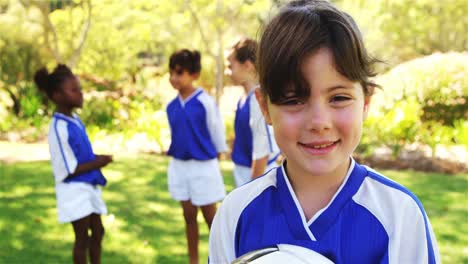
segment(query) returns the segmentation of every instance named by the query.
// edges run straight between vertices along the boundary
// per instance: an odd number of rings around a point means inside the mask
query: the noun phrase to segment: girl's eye
[[[331,102],[344,102],[352,99],[348,96],[338,95],[337,96],[333,96],[331,99]]]
[[[301,98],[297,98],[291,97],[293,98],[288,98],[284,99],[281,103],[280,101],[280,105],[290,106],[301,105],[304,103],[304,100],[300,99]]]

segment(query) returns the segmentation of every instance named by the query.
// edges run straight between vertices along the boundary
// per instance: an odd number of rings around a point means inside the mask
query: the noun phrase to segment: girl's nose
[[[331,116],[330,109],[326,108],[328,107],[322,103],[315,102],[309,105],[305,114],[305,119],[306,129],[318,133],[331,129]]]

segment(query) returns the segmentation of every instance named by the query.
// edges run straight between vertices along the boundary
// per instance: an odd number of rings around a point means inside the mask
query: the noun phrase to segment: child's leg
[[[186,226],[186,234],[189,254],[190,264],[198,264],[198,247],[199,233],[197,219],[198,208],[191,203],[191,201],[181,201],[181,206],[182,204],[184,218]]]
[[[87,253],[89,238],[88,230],[90,226],[90,215],[83,218],[72,222],[73,227],[75,235],[75,241],[73,251],[73,259],[75,264],[87,264]]]
[[[211,227],[211,225],[216,212],[216,204],[208,204],[210,205],[201,206],[201,208],[205,221],[210,229]]]
[[[103,227],[100,215],[96,214],[92,214],[90,217],[90,226],[91,230],[90,249],[89,251],[91,264],[100,264],[101,262],[101,242],[104,235],[104,227]]]

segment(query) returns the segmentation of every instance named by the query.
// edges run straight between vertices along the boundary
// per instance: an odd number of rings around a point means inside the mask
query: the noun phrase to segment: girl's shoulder
[[[85,125],[84,124],[80,118],[77,113],[72,113],[72,116],[67,116],[63,114],[59,113],[55,112],[57,113],[54,113],[51,119],[50,125],[50,129],[54,129],[55,130],[59,127],[63,129],[67,129],[68,131],[72,131],[76,130],[81,131],[85,131],[86,129]]]
[[[263,194],[266,189],[270,187],[276,187],[277,171],[280,166],[269,171],[264,175],[253,180],[235,189],[228,194],[224,200],[222,204],[223,207],[227,208],[234,213],[239,213],[255,199]]]
[[[198,88],[197,94],[195,96],[197,100],[207,107],[211,107],[216,105],[216,101],[214,97],[207,92],[201,88]]]
[[[371,211],[377,212],[383,209],[386,213],[380,212],[384,215],[399,215],[403,212],[411,211],[416,213],[417,211],[424,213],[424,209],[421,202],[415,194],[403,185],[397,182],[369,167],[363,166],[367,170],[367,174],[360,186],[358,192],[354,195],[353,200],[367,208]]]

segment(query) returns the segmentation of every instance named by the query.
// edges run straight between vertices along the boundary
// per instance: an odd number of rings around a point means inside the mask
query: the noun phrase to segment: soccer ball
[[[280,244],[275,247],[264,248],[258,250],[252,251],[243,255],[232,262],[232,264],[281,264],[285,263],[290,264],[332,264],[334,263],[322,255],[316,252],[306,248],[298,246],[286,244]]]

